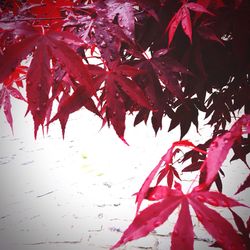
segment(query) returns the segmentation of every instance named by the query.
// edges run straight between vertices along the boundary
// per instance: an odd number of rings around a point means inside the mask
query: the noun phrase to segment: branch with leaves
[[[211,184],[215,183],[221,193],[223,184],[220,176],[224,174],[221,165],[232,147],[234,154],[231,160],[242,160],[249,169],[247,158],[250,152],[249,120],[250,108],[250,85],[249,81],[250,69],[250,4],[248,0],[219,1],[185,0],[131,0],[73,0],[55,1],[50,0],[0,1],[0,108],[13,131],[12,98],[16,98],[27,103],[27,113],[31,113],[34,121],[34,135],[52,123],[59,120],[64,138],[69,115],[83,108],[99,116],[102,126],[112,126],[120,139],[127,144],[125,133],[126,116],[131,114],[135,115],[134,125],[151,120],[155,135],[162,127],[162,122],[165,117],[170,119],[168,131],[180,127],[180,141],[175,142],[146,180],[141,189],[137,194],[137,215],[131,225],[114,247],[146,235],[154,228],[163,223],[177,207],[181,206],[179,217],[172,235],[172,249],[192,248],[194,235],[188,206],[193,207],[198,218],[208,231],[216,239],[216,245],[225,249],[240,249],[249,248],[249,219],[246,224],[240,216],[230,209],[239,233],[223,218],[203,203],[230,208],[243,205],[219,192],[209,191]],[[180,147],[192,149],[181,158],[182,163],[192,161],[181,172],[198,171],[199,185],[185,193],[181,190],[180,183],[181,179],[173,160]],[[209,141],[196,146],[184,138],[188,133],[193,123],[199,132],[200,120],[204,118],[208,120],[207,124],[214,130]],[[139,213],[143,199],[158,201]],[[249,174],[245,181],[235,193],[241,192],[249,187]],[[221,235],[214,223],[215,219],[225,232]],[[156,174],[160,174],[154,187],[149,186]],[[234,122],[233,127],[228,131],[228,126]],[[165,178],[167,185],[160,185]],[[237,120],[240,113],[244,115]],[[56,104],[57,112],[53,111]],[[189,234],[182,234],[185,230]]]

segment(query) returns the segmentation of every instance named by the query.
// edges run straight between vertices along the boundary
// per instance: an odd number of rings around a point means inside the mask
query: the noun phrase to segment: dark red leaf
[[[222,184],[223,186],[221,178],[219,174],[220,173],[218,173],[215,179],[215,183],[218,190],[218,191],[222,193]]]
[[[249,234],[250,232],[250,216],[247,221],[247,228]]]
[[[235,223],[240,233],[241,231],[242,235],[247,236],[248,238],[249,233],[246,227],[244,222],[240,216],[231,209],[230,210],[233,216],[234,220]]]
[[[47,104],[49,97],[49,92],[51,87],[52,81],[51,73],[50,68],[50,58],[46,41],[45,37],[38,45],[29,68],[27,76],[27,85],[26,89],[27,93],[28,108],[31,112],[33,117],[34,123],[34,133],[36,137],[39,126],[43,126],[45,120],[47,109]]]
[[[82,107],[84,106],[92,112],[99,116],[100,116],[100,114],[95,105],[93,101],[88,95],[84,86],[79,86],[74,92],[71,96],[66,95],[60,103],[57,114],[51,119],[49,123],[50,123],[58,119],[59,119],[61,124],[63,136],[64,138],[66,124],[68,120],[69,115],[74,112],[78,110]]]
[[[241,192],[247,188],[249,188],[250,186],[250,174],[249,174],[244,182],[238,189],[235,194],[237,194]]]
[[[123,140],[124,140],[125,122],[125,115],[126,109],[125,111],[124,101],[122,98],[117,85],[111,80],[107,79],[105,85],[105,91],[107,103],[106,114],[107,112],[107,117],[108,121],[110,121],[114,128],[118,136]]]
[[[167,64],[163,61],[158,61],[155,59],[151,59],[151,62],[154,69],[158,77],[163,83],[165,85],[172,95],[178,98],[183,101],[184,99],[184,95],[181,89],[179,82],[178,83],[177,75],[172,72],[172,70],[169,70],[168,64]],[[177,70],[179,70],[177,68],[180,68],[178,63],[174,64],[173,64],[169,67],[176,67]],[[185,69],[185,73],[187,72]]]
[[[136,82],[120,75],[113,74],[113,80],[118,84],[119,84],[123,91],[134,101],[144,107],[148,109],[150,109],[152,108],[149,104],[142,90],[136,83]]]
[[[167,181],[168,187],[170,187],[171,189],[173,182],[173,171],[169,170],[167,176]]]
[[[54,36],[54,32],[52,32],[47,35],[48,39],[49,37],[50,42],[49,46],[52,53],[57,59],[69,74],[70,75],[77,80],[80,84],[84,86],[90,95],[92,95],[96,92],[94,88],[92,83],[91,85],[91,79],[88,71],[86,66],[83,64],[82,60],[79,55],[64,42],[55,39]]]

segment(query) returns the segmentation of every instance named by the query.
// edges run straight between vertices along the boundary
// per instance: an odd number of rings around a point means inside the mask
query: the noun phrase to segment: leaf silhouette
[[[237,194],[245,190],[245,189],[250,187],[250,174],[249,174],[244,182],[238,189],[235,194]]]

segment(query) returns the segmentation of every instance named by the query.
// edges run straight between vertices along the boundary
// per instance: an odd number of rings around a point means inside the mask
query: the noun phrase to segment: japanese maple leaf
[[[204,191],[199,192],[193,191],[187,194],[183,194],[181,190],[176,190],[170,189],[169,192],[165,192],[164,195],[157,195],[160,197],[160,201],[154,203],[136,215],[136,216],[130,225],[125,231],[120,239],[111,249],[114,249],[128,242],[145,236],[156,228],[164,223],[177,207],[181,206],[180,212],[171,237],[171,250],[177,250],[182,249],[193,250],[194,238],[193,226],[189,206],[191,205],[195,212],[198,219],[211,236],[225,249],[232,249],[233,245],[234,249],[242,250],[246,250],[246,246],[231,224],[216,211],[206,206],[204,202],[212,206],[221,207],[225,207],[244,206],[244,205],[220,193]],[[157,189],[161,192],[162,192],[162,189]]]
[[[167,181],[168,187],[170,187],[171,188],[173,183],[174,177],[174,176],[180,180],[179,174],[178,173],[175,168],[171,165],[166,165],[165,168],[160,171],[157,181],[157,184],[159,184],[165,176],[167,177]]]
[[[177,126],[180,125],[181,134],[180,135],[180,139],[182,139],[189,130],[190,127],[192,123],[196,126],[196,127],[198,131],[198,110],[196,106],[194,104],[192,99],[190,100],[189,100],[184,104],[177,107],[175,114],[171,117],[172,119],[169,128],[169,132]]]
[[[170,21],[166,29],[169,33],[168,34],[168,46],[170,45],[173,39],[175,33],[179,24],[181,23],[183,31],[188,37],[191,43],[192,43],[192,26],[190,14],[190,10],[197,12],[211,14],[209,15],[213,15],[211,12],[206,9],[203,5],[196,3],[191,2],[189,3],[184,3]]]
[[[141,73],[138,69],[137,69],[128,65],[118,65],[111,70],[105,72],[105,82],[104,89],[105,102],[104,107],[106,111],[106,118],[108,122],[112,124],[118,136],[124,141],[125,122],[126,105],[126,96],[130,98],[135,103],[150,110],[152,108],[147,99],[143,91],[135,81],[130,78]]]
[[[190,74],[190,73],[187,68],[183,66],[178,62],[172,58],[167,55],[164,54],[164,50],[160,50],[155,52],[150,60],[149,60],[156,73],[158,77],[167,88],[172,95],[183,101],[184,101],[184,95],[181,89],[181,87],[178,80],[180,78],[180,74]]]
[[[1,57],[1,61],[5,61],[5,65],[0,65],[0,82],[5,80],[16,68],[29,53],[34,52],[27,74],[27,85],[26,89],[27,93],[28,108],[31,112],[34,120],[34,132],[36,138],[37,131],[40,125],[43,126],[47,113],[47,109],[52,108],[48,104],[50,96],[49,95],[52,83],[53,76],[52,75],[50,61],[52,59],[57,61],[64,68],[67,73],[81,85],[84,86],[89,96],[91,96],[96,92],[92,84],[88,71],[81,58],[69,45],[70,44],[77,46],[83,43],[81,39],[70,33],[66,32],[58,32],[50,31],[42,35],[41,33],[35,32],[20,42],[9,46],[4,51],[4,53]]]
[[[21,100],[26,101],[22,95],[18,90],[13,87],[7,87],[3,85],[1,89],[0,90],[0,108],[1,110],[3,106],[3,109],[6,119],[10,126],[13,132],[13,120],[11,111],[12,105],[11,106],[10,96],[12,96],[16,98]]]

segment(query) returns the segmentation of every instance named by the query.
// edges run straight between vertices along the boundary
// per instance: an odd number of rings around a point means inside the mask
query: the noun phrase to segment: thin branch
[[[0,22],[5,23],[17,22],[26,21],[36,21],[51,20],[62,20],[65,18],[63,17],[52,17],[48,18],[24,18],[20,19],[8,20],[0,20]]]

